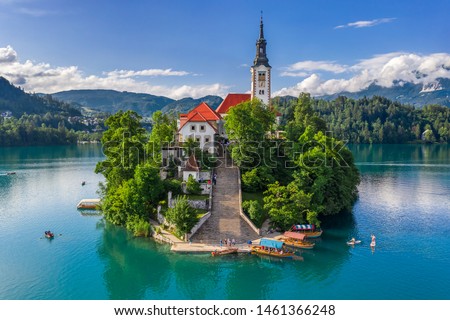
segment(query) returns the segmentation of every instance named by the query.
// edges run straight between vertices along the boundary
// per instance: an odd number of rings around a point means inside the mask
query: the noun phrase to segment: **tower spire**
[[[254,64],[255,66],[260,65],[264,65],[268,67],[270,67],[268,63],[268,59],[266,53],[266,47],[267,43],[265,39],[264,40],[263,23],[263,19],[262,12],[261,10],[260,27],[259,38],[256,42],[256,55],[254,60]]]
[[[260,34],[259,38],[262,39],[264,39],[263,24],[263,11],[261,11],[260,24]]]
[[[265,105],[270,106],[271,88],[271,67],[268,59],[266,50],[267,42],[264,37],[263,11],[261,11],[260,21],[259,38],[256,42],[256,53],[253,65],[251,68],[252,79],[251,84],[251,99],[256,98],[263,102]]]

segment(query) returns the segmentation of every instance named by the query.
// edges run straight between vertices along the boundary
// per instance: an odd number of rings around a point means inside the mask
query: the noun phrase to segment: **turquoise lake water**
[[[101,216],[79,214],[75,207],[80,199],[96,197],[97,184],[103,178],[93,173],[94,166],[102,157],[101,147],[94,145],[65,147],[0,148],[0,173],[15,171],[16,175],[0,175],[0,299],[450,299],[450,148],[445,145],[363,145],[351,147],[363,177],[359,189],[360,195],[352,214],[338,223],[324,227],[325,231],[314,250],[301,253],[302,260],[281,260],[250,255],[241,255],[213,258],[208,255],[171,254],[168,246],[155,243],[154,240],[134,238],[124,230],[104,223]],[[377,247],[373,253],[369,246],[371,232],[377,236]],[[363,241],[353,248],[346,245],[346,241],[353,236]],[[50,229],[57,235],[53,241],[43,238],[43,232]],[[81,187],[83,179],[88,183]]]

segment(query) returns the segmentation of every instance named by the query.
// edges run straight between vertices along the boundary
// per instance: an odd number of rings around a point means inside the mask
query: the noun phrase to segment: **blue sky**
[[[63,90],[100,88],[149,93],[177,98],[189,96],[200,97],[209,94],[224,95],[229,92],[248,92],[250,88],[250,67],[254,57],[261,9],[263,14],[269,61],[272,66],[272,89],[275,94],[299,94],[302,90],[317,95],[343,91],[357,91],[374,82],[388,87],[396,80],[427,84],[441,77],[450,77],[450,0],[408,1],[362,0],[286,0],[280,1],[256,0],[166,0],[162,1],[142,0],[90,0],[0,0],[0,74],[29,91],[50,93]]]

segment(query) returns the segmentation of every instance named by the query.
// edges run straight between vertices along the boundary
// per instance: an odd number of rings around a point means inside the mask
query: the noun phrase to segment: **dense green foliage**
[[[254,223],[256,227],[260,228],[262,224],[264,221],[265,215],[263,209],[260,204],[257,200],[250,200],[248,201],[243,201],[242,203],[242,207],[244,211],[250,218]]]
[[[165,214],[165,216],[169,223],[173,224],[176,228],[175,232],[180,239],[194,227],[198,220],[197,215],[197,210],[191,207],[188,202],[186,196],[179,196],[176,198],[176,202],[173,208],[169,208]]]
[[[281,185],[278,181],[269,185],[264,194],[264,207],[267,211],[273,225],[282,229],[283,230],[287,230],[293,224],[307,222],[306,215],[311,205],[311,195],[304,192],[297,183],[292,182],[287,185]]]
[[[225,126],[228,137],[231,142],[230,148],[232,157],[238,166],[244,169],[251,169],[265,163],[268,157],[269,143],[266,138],[268,132],[271,132],[275,123],[275,116],[273,112],[265,107],[257,98],[252,100],[242,103],[230,109],[226,118]]]
[[[201,194],[202,189],[199,182],[191,175],[190,174],[186,183],[186,189],[187,193],[192,194]]]
[[[328,215],[334,215],[350,210],[357,196],[357,186],[359,182],[359,173],[354,164],[352,155],[342,142],[325,134],[327,128],[326,123],[313,109],[314,100],[307,94],[302,94],[296,101],[289,113],[285,114],[286,132],[286,139],[276,139],[268,140],[267,137],[273,137],[269,130],[273,127],[273,112],[254,102],[241,104],[231,110],[226,123],[227,134],[236,142],[232,147],[232,157],[242,169],[242,187],[245,192],[264,192],[264,207],[273,225],[285,230],[295,223],[312,223],[320,226],[322,220],[326,219]],[[244,210],[256,224],[263,214],[256,215],[255,203],[247,202]],[[257,117],[256,112],[263,113]],[[272,116],[266,115],[271,112]]]
[[[131,111],[123,112],[121,111],[107,119],[106,124],[109,128],[102,137],[103,151],[107,159],[98,163],[96,167],[96,173],[102,173],[106,179],[106,184],[101,190],[103,199],[102,208],[105,218],[112,223],[125,226],[136,235],[148,236],[150,232],[149,217],[155,214],[157,205],[163,197],[166,186],[160,179],[159,168],[151,159],[145,156],[145,148],[148,138],[140,123],[140,116]]]
[[[40,96],[33,94],[29,94],[11,84],[9,81],[2,77],[0,77],[0,113],[7,111],[10,111],[14,117],[19,117],[24,114],[36,114],[43,115],[47,113],[51,113],[53,114],[60,113],[67,116],[81,116],[80,111],[71,107],[69,104],[55,100],[49,95]]]
[[[0,116],[0,146],[24,146],[47,145],[57,145],[74,144],[78,141],[99,141],[101,137],[101,132],[93,133],[86,132],[87,127],[83,125],[67,122],[67,118],[60,114],[52,115],[48,113],[44,115],[23,115],[18,119],[14,117],[4,118]]]
[[[314,112],[313,116],[320,117],[325,121],[326,129],[332,132],[335,137],[354,143],[404,143],[421,141],[424,133],[423,140],[427,142],[441,142],[448,143],[450,139],[450,108],[437,105],[427,105],[420,109],[409,105],[401,104],[379,96],[375,96],[371,98],[364,98],[356,100],[344,97],[339,97],[332,101],[316,99],[310,101],[310,107]],[[294,129],[288,122],[297,116],[295,112],[296,100],[289,100],[275,99],[276,106],[283,114],[283,122],[286,126],[287,134],[295,134]]]
[[[155,111],[152,116],[152,128],[149,141],[146,148],[147,156],[152,158],[154,162],[161,163],[161,148],[169,145],[173,142],[174,134],[176,130],[176,120],[174,117],[164,114],[160,111]]]

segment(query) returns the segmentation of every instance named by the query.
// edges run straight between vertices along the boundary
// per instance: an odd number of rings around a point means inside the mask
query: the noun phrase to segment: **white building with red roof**
[[[209,107],[207,103],[203,102],[186,114],[180,114],[178,122],[178,132],[179,142],[183,143],[190,139],[198,142],[201,149],[206,150],[211,153],[214,153],[214,142],[217,137],[224,133],[223,122],[221,115]]]

